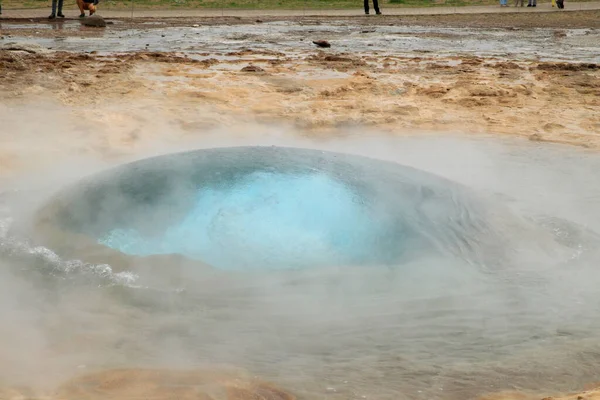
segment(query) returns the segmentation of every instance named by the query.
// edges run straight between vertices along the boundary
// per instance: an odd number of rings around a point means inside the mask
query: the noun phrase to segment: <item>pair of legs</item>
[[[89,15],[93,15],[95,13],[96,9],[95,4],[94,6],[93,1],[87,0],[88,1],[81,0],[77,0],[77,4],[79,8],[80,12],[80,18],[85,16],[85,10],[89,10]]]
[[[536,0],[528,0],[528,6],[526,7],[536,7],[537,5],[537,4]]]
[[[63,4],[63,0],[52,0],[52,11],[50,17],[49,15],[49,19],[53,19],[57,16],[63,18],[64,18],[62,11]]]
[[[507,6],[508,6],[507,1],[508,0],[500,0],[500,6],[504,7]]]
[[[373,0],[373,4],[376,14],[381,14],[378,3],[378,0]],[[365,14],[369,14],[369,0],[364,0],[364,6]]]

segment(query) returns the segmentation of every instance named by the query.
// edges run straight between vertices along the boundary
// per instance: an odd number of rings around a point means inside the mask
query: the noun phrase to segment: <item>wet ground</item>
[[[359,19],[301,18],[189,20],[115,20],[104,30],[80,27],[75,20],[53,25],[42,21],[2,21],[0,60],[0,178],[4,189],[1,261],[6,275],[5,302],[25,316],[0,333],[14,342],[0,359],[0,382],[4,386],[51,386],[88,369],[100,373],[61,387],[61,398],[126,398],[170,395],[166,387],[190,388],[204,373],[181,376],[170,372],[102,371],[114,367],[188,368],[208,364],[234,364],[275,383],[303,399],[465,399],[510,389],[540,393],[578,390],[597,379],[598,335],[594,235],[600,228],[596,175],[600,142],[600,21],[595,12],[540,16],[474,16],[422,17],[416,20],[386,18],[375,24]],[[45,203],[50,192],[93,171],[150,155],[191,148],[246,144],[277,144],[329,149],[396,161],[446,177],[501,203],[494,218],[500,233],[512,241],[516,264],[495,273],[458,262],[455,276],[444,262],[423,263],[409,274],[348,274],[343,280],[333,272],[287,281],[282,291],[277,277],[185,276],[160,268],[163,262],[129,266],[117,258],[106,261],[82,250],[80,256],[93,264],[63,257],[27,236],[26,213]],[[287,399],[245,374],[224,373],[209,379],[220,387],[198,386],[181,396],[199,396],[199,389],[216,399]],[[510,230],[504,223],[522,216],[530,228]],[[332,48],[318,49],[311,42],[328,39]],[[34,333],[22,339],[11,327]],[[523,393],[489,398],[529,398]],[[12,399],[31,389],[16,388]],[[545,248],[527,251],[532,242]]]
[[[600,31],[593,29],[562,29],[558,36],[555,29],[533,29],[513,34],[505,29],[487,30],[483,32],[479,29],[376,25],[369,27],[339,23],[325,25],[306,20],[302,25],[291,25],[286,22],[273,22],[249,25],[172,27],[158,22],[142,24],[138,29],[123,29],[118,25],[127,25],[125,21],[115,21],[114,29],[109,29],[89,37],[77,37],[79,32],[86,33],[92,28],[82,28],[77,21],[68,21],[60,25],[62,37],[46,38],[44,30],[57,29],[58,24],[5,24],[10,30],[10,38],[3,39],[36,44],[55,51],[110,53],[144,51],[193,53],[204,52],[225,52],[245,49],[277,51],[284,49],[288,55],[310,51],[315,47],[311,41],[326,38],[331,42],[335,52],[351,53],[355,56],[374,54],[378,56],[408,56],[417,53],[441,57],[463,55],[528,60],[584,62],[600,63]],[[21,30],[26,32],[37,31],[32,37],[25,38],[18,35]]]

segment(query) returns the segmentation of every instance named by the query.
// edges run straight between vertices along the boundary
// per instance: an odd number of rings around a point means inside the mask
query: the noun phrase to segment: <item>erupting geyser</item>
[[[271,147],[240,147],[202,150],[162,156],[131,163],[90,178],[59,197],[53,218],[62,229],[91,236],[100,244],[133,256],[177,254],[223,269],[244,269],[261,268],[276,269],[342,265],[385,265],[398,264],[416,252],[434,253],[442,246],[457,245],[456,236],[475,237],[482,231],[483,219],[476,215],[478,209],[461,194],[462,188],[434,176],[395,164],[361,157],[313,150]]]

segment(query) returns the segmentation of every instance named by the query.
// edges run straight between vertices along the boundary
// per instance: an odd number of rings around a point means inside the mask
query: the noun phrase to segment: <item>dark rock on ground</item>
[[[331,47],[331,45],[328,41],[322,40],[316,40],[318,41],[313,41],[313,44],[317,45],[318,47],[327,48]]]
[[[85,26],[96,27],[106,27],[107,23],[106,22],[101,16],[97,15],[94,15],[81,19],[81,24]]]

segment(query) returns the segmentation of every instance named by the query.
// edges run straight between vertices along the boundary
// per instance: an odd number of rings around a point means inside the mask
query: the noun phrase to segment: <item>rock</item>
[[[543,139],[542,135],[541,135],[538,133],[534,133],[528,137],[530,141],[542,141]],[[544,400],[543,398],[542,400]]]
[[[0,46],[0,50],[17,51],[25,52],[33,54],[46,53],[48,52],[48,50],[39,45],[31,43],[26,43],[10,42]]]
[[[95,27],[106,27],[107,24],[105,20],[101,16],[97,15],[93,15],[88,17],[80,19],[82,25],[86,26]]]
[[[247,66],[242,68],[241,71],[244,72],[265,72],[264,69],[254,65],[249,65]]]
[[[323,48],[327,48],[331,47],[331,45],[328,41],[322,40],[316,40],[318,41],[313,41],[313,44],[317,45],[319,47]]]
[[[554,35],[555,38],[562,38],[567,36],[567,34],[563,31],[554,31],[553,35]]]

